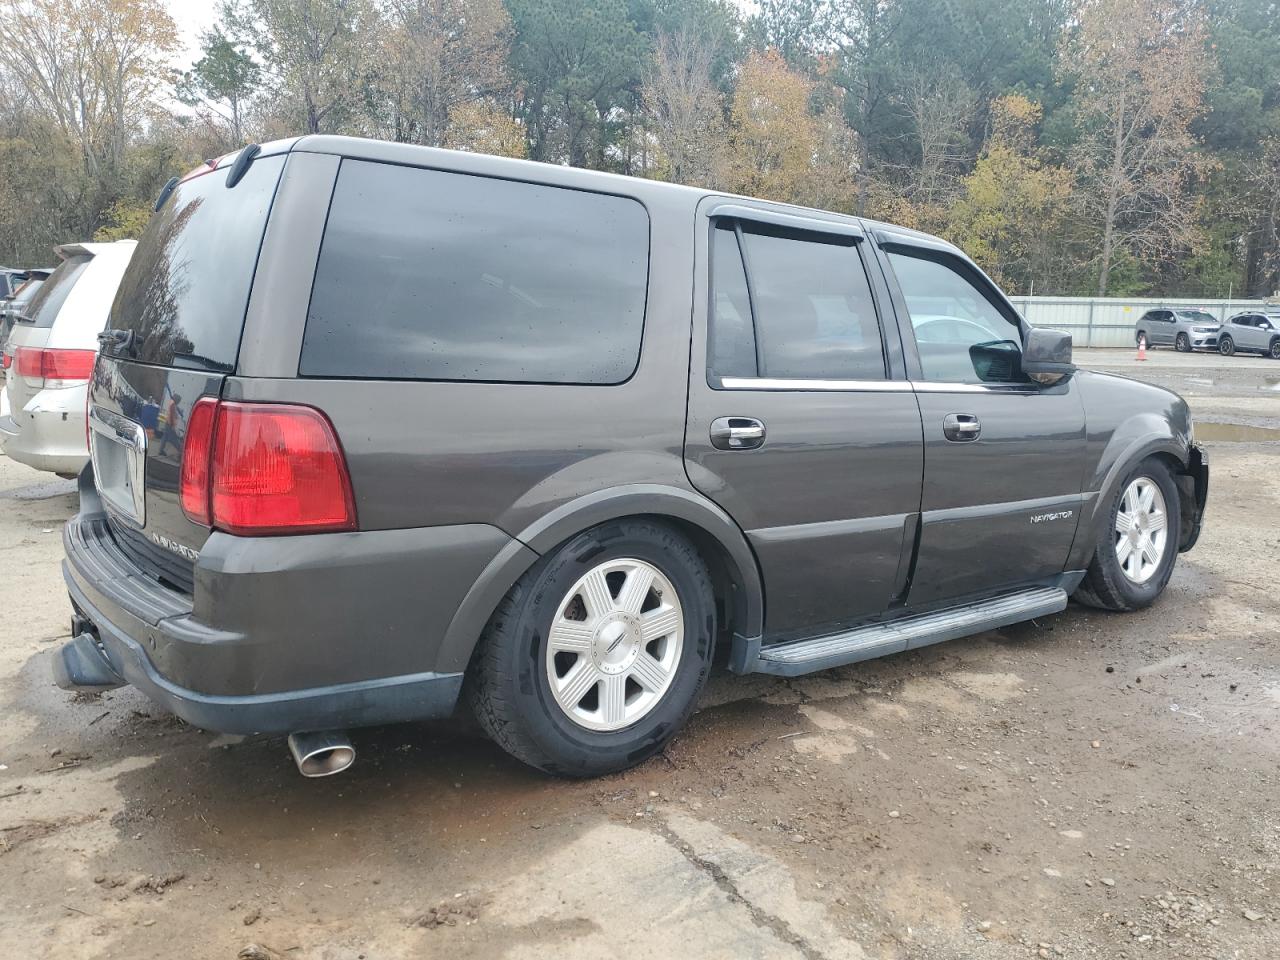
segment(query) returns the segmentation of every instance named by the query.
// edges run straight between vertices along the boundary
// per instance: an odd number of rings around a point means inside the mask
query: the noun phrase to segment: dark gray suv
[[[397,144],[319,136],[249,148],[190,175],[162,199],[115,301],[89,396],[92,460],[80,480],[81,510],[64,532],[75,635],[55,661],[59,684],[70,689],[133,684],[191,723],[219,732],[286,732],[304,774],[335,772],[351,761],[350,727],[449,715],[465,699],[492,737],[518,758],[552,773],[588,776],[633,765],[660,750],[688,718],[716,657],[737,673],[802,674],[1063,611],[1070,597],[1115,611],[1151,604],[1199,532],[1209,473],[1181,398],[1151,385],[1074,369],[1066,335],[1029,328],[989,279],[954,246],[916,232],[856,218],[609,174]]]

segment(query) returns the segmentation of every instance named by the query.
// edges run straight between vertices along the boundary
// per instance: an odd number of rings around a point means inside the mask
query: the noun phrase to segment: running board
[[[970,604],[863,626],[846,632],[762,647],[752,671],[783,676],[796,676],[966,636],[1064,610],[1069,599],[1065,590],[1055,587],[1037,587]]]

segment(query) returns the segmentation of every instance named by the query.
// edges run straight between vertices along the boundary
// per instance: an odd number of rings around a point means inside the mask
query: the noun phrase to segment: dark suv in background
[[[80,478],[81,510],[64,532],[75,635],[56,659],[59,684],[71,688],[133,684],[188,721],[216,731],[286,733],[304,774],[335,772],[353,759],[348,727],[447,715],[465,698],[486,730],[514,756],[549,772],[583,776],[627,767],[657,752],[687,720],[717,654],[731,670],[795,676],[1064,610],[1070,596],[1115,611],[1151,604],[1198,535],[1209,475],[1182,399],[1154,386],[1074,369],[1067,335],[1029,328],[989,279],[957,248],[927,235],[857,218],[610,174],[404,145],[322,136],[248,148],[182,180],[153,217],[117,296],[90,391],[91,464]]]

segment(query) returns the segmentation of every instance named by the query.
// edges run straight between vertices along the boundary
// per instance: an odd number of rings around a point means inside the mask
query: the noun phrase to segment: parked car
[[[1219,337],[1218,346],[1220,353],[1228,357],[1238,352],[1254,352],[1280,360],[1280,310],[1269,311],[1253,311],[1237,314],[1229,318]]]
[[[0,444],[8,457],[36,468],[66,476],[76,476],[88,461],[85,414],[86,392],[98,345],[97,336],[102,329],[115,291],[137,243],[129,239],[110,243],[67,244],[55,249],[62,261],[27,304],[26,313],[17,317],[4,349],[5,385],[0,397]]]
[[[0,299],[11,297],[28,277],[28,271],[20,268],[0,267]]]
[[[998,288],[956,247],[922,233],[858,218],[611,174],[399,144],[313,135],[242,151],[182,180],[151,220],[115,301],[89,392],[92,464],[80,477],[81,508],[63,536],[75,634],[56,657],[57,683],[71,690],[132,684],[192,723],[214,731],[286,733],[303,774],[335,773],[354,759],[349,727],[446,716],[464,699],[500,746],[543,771],[582,777],[625,768],[659,751],[688,718],[717,654],[737,673],[803,674],[1055,613],[1074,597],[1112,611],[1152,604],[1199,533],[1209,474],[1182,399],[1157,386],[1075,369],[1069,335],[1028,327]]]
[[[1217,346],[1220,322],[1206,311],[1182,309],[1159,309],[1146,312],[1137,322],[1135,330],[1135,340],[1140,341],[1145,337],[1148,346],[1173,345],[1178,352],[1189,352],[1195,349],[1210,349]]]
[[[0,355],[2,355],[10,333],[18,317],[26,315],[31,301],[43,283],[53,271],[49,269],[35,269],[28,271],[28,278],[16,289],[11,297],[0,302]]]

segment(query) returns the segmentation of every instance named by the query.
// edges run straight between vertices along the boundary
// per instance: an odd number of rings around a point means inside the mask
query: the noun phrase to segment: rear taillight
[[[11,367],[13,360],[13,355],[5,351],[0,359],[0,363],[2,363],[2,368],[7,371]]]
[[[355,507],[345,457],[329,419],[317,409],[298,405],[227,402],[204,398],[195,405],[189,418],[180,482],[182,509],[195,522],[237,535],[255,535],[343,531],[356,529]]]
[[[16,351],[14,364],[18,376],[27,381],[30,386],[43,389],[77,386],[87,382],[92,375],[96,354],[93,350],[18,347]]]
[[[209,470],[213,447],[214,429],[219,403],[215,398],[206,397],[199,400],[193,407],[189,416],[180,477],[180,500],[185,513],[194,522],[203,526],[212,526],[209,501]]]

